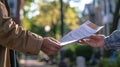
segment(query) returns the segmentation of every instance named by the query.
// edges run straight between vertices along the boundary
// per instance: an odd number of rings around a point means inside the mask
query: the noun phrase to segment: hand
[[[58,41],[55,39],[51,37],[45,37],[43,41],[43,43],[41,47],[41,50],[49,56],[52,55],[56,54],[62,46],[61,47],[59,41]]]
[[[78,43],[83,44],[87,44],[95,48],[99,47],[103,47],[104,45],[104,36],[102,35],[93,35],[89,37],[90,38],[79,40]]]

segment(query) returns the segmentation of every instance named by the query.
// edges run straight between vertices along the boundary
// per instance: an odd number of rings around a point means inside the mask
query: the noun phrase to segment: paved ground
[[[55,65],[50,65],[43,62],[39,62],[35,60],[20,60],[20,67],[59,67]]]

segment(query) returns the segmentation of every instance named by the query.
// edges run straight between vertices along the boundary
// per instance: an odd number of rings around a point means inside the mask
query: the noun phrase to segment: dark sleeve
[[[105,47],[104,45],[105,49],[120,49],[120,30],[117,30],[113,32],[110,36],[106,37],[104,41],[105,41]]]

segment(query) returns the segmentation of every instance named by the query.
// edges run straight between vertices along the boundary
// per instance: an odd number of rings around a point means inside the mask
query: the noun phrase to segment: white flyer
[[[86,37],[88,37],[99,31],[99,30],[103,28],[103,26],[99,26],[95,24],[88,20],[86,22],[81,25],[76,29],[70,32],[64,36],[62,37],[64,38],[61,38],[60,42],[62,46],[75,42]]]

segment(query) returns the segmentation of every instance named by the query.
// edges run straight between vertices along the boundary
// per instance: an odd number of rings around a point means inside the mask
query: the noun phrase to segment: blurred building
[[[119,17],[116,17],[119,19],[116,19],[119,21],[113,22],[114,18],[116,20],[114,17],[115,17],[114,14],[116,10],[116,8],[117,6],[115,5],[119,4],[119,0],[97,0],[93,0],[93,3],[89,4],[86,4],[83,14],[84,15],[88,15],[88,18],[94,23],[99,25],[103,25],[104,27],[101,31],[97,32],[100,34],[104,34],[106,36],[110,35],[113,30],[115,29],[116,29],[116,28],[114,24],[114,28],[115,27],[114,29],[112,29],[113,24],[118,22],[117,30],[118,29],[120,29],[120,24]],[[112,54],[109,54],[109,50],[108,52],[103,50],[104,49],[100,48],[101,57],[110,55],[114,54],[110,52]],[[93,57],[95,54],[96,53],[93,53]],[[118,13],[119,15],[119,10]],[[99,49],[94,49],[97,50]],[[118,3],[116,2],[118,1]],[[118,9],[120,9],[119,7]],[[99,59],[100,61],[100,58]]]
[[[115,10],[116,4],[116,0],[93,0],[93,3],[89,4],[86,4],[84,11],[83,15],[84,13],[84,15],[88,15],[90,20],[95,23],[99,25],[104,25],[104,28],[98,33],[101,33],[107,36],[108,35],[110,34],[111,25],[113,20],[113,14]]]

